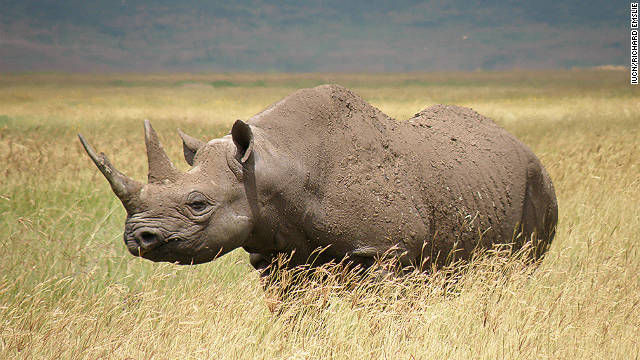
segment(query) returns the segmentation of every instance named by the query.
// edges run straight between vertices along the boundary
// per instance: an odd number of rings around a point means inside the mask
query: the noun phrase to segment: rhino
[[[519,250],[527,241],[533,244],[532,257],[538,259],[543,255],[554,237],[558,214],[557,202],[552,182],[540,161],[529,148],[491,120],[468,108],[439,104],[425,109],[405,121],[395,121],[349,90],[338,85],[323,85],[297,91],[246,121],[236,120],[228,135],[205,142],[178,131],[182,139],[184,158],[191,167],[187,172],[178,171],[166,154],[149,122],[144,122],[145,140],[148,160],[148,183],[144,184],[126,176],[115,168],[103,153],[98,155],[79,133],[79,138],[89,156],[104,175],[127,211],[123,239],[130,253],[154,261],[194,264],[209,262],[239,247],[248,252],[251,266],[262,271],[280,254],[289,255],[289,266],[322,264],[347,260],[364,268],[371,266],[381,254],[390,254],[404,266],[420,268],[440,266],[453,259],[468,260],[476,250],[503,244]]]

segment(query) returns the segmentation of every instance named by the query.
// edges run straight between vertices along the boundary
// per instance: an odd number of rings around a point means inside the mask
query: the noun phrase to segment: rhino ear
[[[236,146],[236,159],[240,162],[244,164],[250,157],[252,152],[253,146],[253,135],[249,125],[240,120],[236,120],[232,128],[231,133],[233,141]]]
[[[196,153],[201,147],[206,144],[202,141],[190,136],[184,133],[178,128],[178,132],[183,142],[183,149],[184,157],[187,163],[191,166],[193,166],[193,161]]]

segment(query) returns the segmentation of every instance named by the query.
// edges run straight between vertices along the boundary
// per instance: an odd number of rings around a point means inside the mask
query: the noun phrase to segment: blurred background
[[[395,1],[364,0],[282,1],[274,2],[257,0],[220,1],[72,0],[1,0],[0,5],[0,72],[33,71],[93,72],[100,71],[165,72],[205,71],[302,72],[393,72],[449,70],[560,69],[628,64],[629,3],[617,1],[467,1],[463,2],[399,0]]]

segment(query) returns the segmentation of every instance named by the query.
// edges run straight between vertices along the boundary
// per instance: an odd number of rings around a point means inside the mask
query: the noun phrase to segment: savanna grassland
[[[629,86],[626,71],[490,72],[362,75],[336,74],[219,74],[123,75],[3,74],[0,78],[0,359],[101,359],[219,359],[323,358],[340,359],[563,359],[631,359],[640,357],[640,90]],[[147,178],[142,119],[150,119],[174,162],[186,170],[176,127],[204,140],[225,135],[235,119],[246,119],[294,90],[334,81],[350,88],[391,116],[401,120],[434,103],[466,105],[492,118],[531,147],[541,159],[555,183],[560,215],[557,235],[546,257],[536,269],[524,266],[518,259],[486,256],[452,274],[413,275],[380,283],[345,287],[336,281],[310,282],[305,292],[279,302],[265,296],[256,273],[248,264],[248,255],[239,249],[214,262],[192,267],[154,263],[129,256],[122,241],[124,210],[97,169],[82,150],[75,134],[82,133],[98,151],[104,151],[119,169],[138,180]]]

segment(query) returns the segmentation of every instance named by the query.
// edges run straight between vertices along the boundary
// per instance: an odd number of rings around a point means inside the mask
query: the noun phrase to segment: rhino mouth
[[[182,265],[193,265],[207,262],[214,258],[219,254],[219,250],[211,249],[199,242],[193,239],[186,239],[174,237],[153,245],[152,247],[141,246],[135,239],[129,238],[125,240],[128,251],[134,256],[139,257],[156,262],[167,262],[176,263]]]
[[[133,238],[126,238],[125,240],[128,250],[133,256],[140,257],[156,262],[176,262],[182,264],[190,264],[195,263],[195,259],[196,257],[191,246],[192,241],[187,239],[177,238],[168,239],[151,244],[142,244],[137,240]]]

